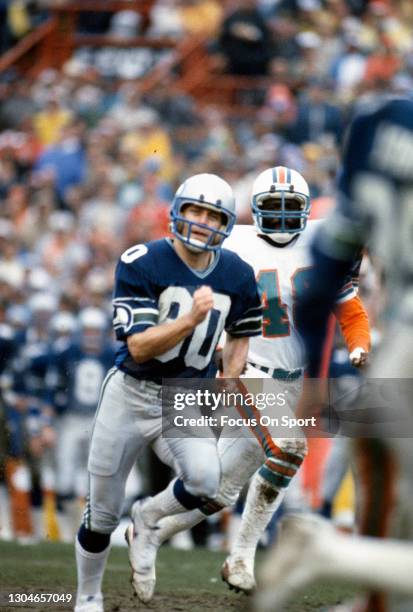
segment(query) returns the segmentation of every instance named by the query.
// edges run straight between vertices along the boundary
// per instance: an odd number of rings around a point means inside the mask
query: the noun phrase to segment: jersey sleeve
[[[370,329],[368,315],[360,298],[357,296],[341,304],[336,305],[335,309],[335,313],[340,326],[341,331],[345,340],[349,353],[351,353],[355,348],[360,347],[367,353],[370,349]]]
[[[360,250],[354,259],[351,268],[348,273],[345,277],[343,282],[340,288],[337,293],[336,298],[336,306],[344,303],[357,297],[358,293],[360,268],[362,260],[363,254],[361,250]]]
[[[262,331],[262,310],[261,299],[258,290],[253,270],[251,267],[244,263],[243,278],[240,291],[236,299],[234,299],[225,327],[226,332],[235,337],[247,337],[260,335]]]
[[[340,288],[336,296],[336,305],[341,304],[356,297],[357,295],[357,287],[353,283],[351,275],[349,274]]]
[[[119,260],[116,268],[115,277],[115,283],[113,299],[113,326],[117,339],[121,341],[125,340],[127,336],[144,331],[148,328],[157,325],[159,313],[158,300],[154,286],[145,274],[141,266],[134,266],[133,263],[129,263]]]

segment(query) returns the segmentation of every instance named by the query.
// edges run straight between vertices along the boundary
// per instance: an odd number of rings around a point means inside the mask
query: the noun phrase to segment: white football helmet
[[[76,317],[71,313],[67,311],[58,311],[52,318],[50,322],[50,331],[52,335],[56,338],[64,336],[70,336],[75,332],[76,328]]]
[[[173,200],[170,214],[171,218],[171,230],[175,237],[181,241],[191,250],[198,251],[202,250],[211,251],[216,251],[220,249],[224,240],[228,237],[234,225],[236,217],[235,212],[235,199],[231,187],[226,181],[215,175],[206,173],[192,176],[185,181],[178,189]],[[187,220],[182,214],[183,208],[187,204],[194,204],[220,212],[222,217],[222,226],[218,229],[211,229],[206,225]],[[191,237],[191,231],[193,226],[209,229],[211,233],[206,243]]]
[[[299,172],[283,166],[278,166],[264,171],[254,180],[252,195],[252,213],[255,224],[259,232],[267,235],[276,242],[284,243],[288,242],[297,234],[305,229],[311,206],[308,184]]]
[[[87,307],[80,311],[78,318],[79,329],[80,335],[80,339],[83,349],[88,352],[97,352],[102,349],[108,328],[108,318],[103,310],[95,307]]]

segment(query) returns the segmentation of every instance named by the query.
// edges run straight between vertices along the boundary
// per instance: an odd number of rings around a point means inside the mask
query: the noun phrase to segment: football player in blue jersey
[[[297,318],[307,348],[310,375],[316,376],[319,368],[326,323],[337,289],[350,268],[354,255],[360,247],[367,246],[383,271],[388,299],[386,310],[387,328],[384,339],[368,373],[369,378],[380,378],[386,392],[394,392],[396,382],[385,379],[412,379],[413,372],[413,100],[387,97],[373,102],[355,118],[348,133],[339,185],[339,205],[313,242],[315,266],[309,280],[309,290],[298,305]],[[387,536],[408,540],[413,539],[413,487],[412,483],[413,455],[411,439],[405,436],[413,415],[411,397],[402,408],[405,412],[397,433],[355,440],[355,453],[361,472],[361,497],[359,523],[363,534],[371,537],[348,537],[334,533],[331,527],[320,519],[293,518],[285,521],[282,537],[262,572],[262,588],[257,604],[259,611],[279,610],[300,589],[314,581],[326,578],[344,581],[374,589],[359,609],[365,612],[413,610],[413,546],[393,539],[379,540]],[[304,415],[315,405],[323,400],[322,388],[316,379],[309,379],[302,397],[301,410]]]
[[[77,320],[78,328],[70,339],[64,336],[55,342],[53,359],[46,373],[47,393],[46,402],[52,406],[56,417],[57,440],[56,451],[56,469],[57,515],[61,540],[73,543],[75,532],[75,526],[79,521],[79,499],[85,498],[87,493],[87,451],[94,415],[99,397],[99,391],[106,374],[113,364],[115,351],[113,342],[108,337],[108,316],[103,310],[93,307],[87,307],[80,312]]]
[[[121,345],[117,353],[115,365],[103,383],[92,436],[89,458],[90,491],[83,521],[78,533],[76,552],[78,575],[77,612],[99,612],[103,610],[101,583],[109,547],[110,535],[119,523],[126,479],[139,453],[161,436],[161,378],[203,378],[216,375],[212,363],[215,348],[224,329],[228,334],[223,351],[223,375],[233,379],[241,374],[246,360],[249,338],[261,332],[261,302],[252,268],[234,253],[221,248],[223,240],[230,234],[235,221],[235,201],[230,185],[215,175],[201,174],[190,177],[178,188],[171,209],[171,228],[173,237],[134,246],[123,252],[116,269],[114,295],[114,328]],[[155,580],[140,566],[146,562],[138,554],[146,543],[140,541],[140,533],[150,532],[161,518],[208,505],[217,493],[220,480],[220,465],[215,436],[200,438],[171,438],[167,440],[168,462],[173,457],[180,477],[171,482],[165,491],[134,506],[132,512],[133,523],[127,532],[134,587],[141,600],[151,599]]]

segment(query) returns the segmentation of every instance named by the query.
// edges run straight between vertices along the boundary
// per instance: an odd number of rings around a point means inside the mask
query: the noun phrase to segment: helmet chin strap
[[[285,244],[289,242],[295,238],[299,232],[293,234],[291,233],[287,233],[277,232],[279,233],[275,233],[265,234],[272,240],[281,244]]]
[[[204,243],[201,241],[191,238],[189,243],[189,241],[184,242],[185,247],[190,251],[194,253],[199,253],[204,251]]]

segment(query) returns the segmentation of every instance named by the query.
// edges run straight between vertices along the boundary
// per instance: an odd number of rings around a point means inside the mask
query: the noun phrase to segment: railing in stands
[[[123,1],[119,0],[84,0],[56,5],[51,11],[51,17],[0,58],[0,73],[12,67],[25,74],[34,77],[45,68],[60,68],[72,55],[78,47],[149,47],[155,49],[167,48],[174,50],[164,58],[147,74],[141,78],[142,91],[149,91],[165,80],[171,81],[171,75],[174,74],[174,88],[189,94],[196,98],[200,104],[215,104],[237,113],[246,114],[265,97],[265,91],[271,83],[271,79],[265,78],[234,77],[217,72],[207,50],[207,38],[197,35],[178,40],[162,37],[154,38],[141,35],[133,38],[121,39],[111,35],[94,35],[77,32],[77,19],[80,13],[92,11],[100,12],[105,11],[113,12],[125,9],[138,11],[142,18],[142,31],[148,26],[150,13],[154,0]]]
[[[57,21],[55,17],[51,17],[44,23],[39,26],[8,51],[0,57],[0,74],[15,66],[18,70],[24,73],[31,73],[34,66],[38,66],[42,68],[49,64],[49,51],[47,47],[57,27]]]

